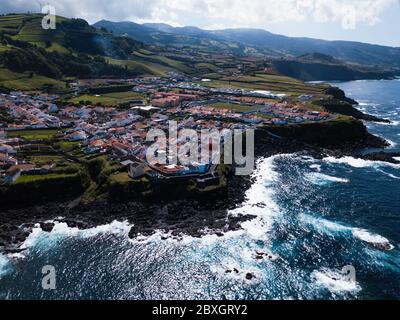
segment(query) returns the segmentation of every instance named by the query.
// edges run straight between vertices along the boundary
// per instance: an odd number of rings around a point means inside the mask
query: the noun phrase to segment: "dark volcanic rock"
[[[376,148],[383,148],[390,145],[383,139],[375,136],[369,133],[366,127],[361,121],[353,119],[348,120],[327,122],[288,125],[265,127],[265,132],[282,137],[286,140],[293,140],[298,141],[298,145],[303,144],[303,150],[314,149],[317,147],[328,148],[341,151],[346,150],[350,152],[356,149],[367,148],[371,147]]]
[[[379,152],[377,153],[373,153],[362,156],[363,159],[368,160],[375,161],[379,161],[391,163],[396,164],[400,164],[400,161],[399,161],[393,158],[398,157],[400,157],[400,153],[391,153],[383,152]]]
[[[249,281],[253,279],[254,278],[255,278],[254,274],[250,273],[247,273],[246,276],[246,280],[250,280]]]
[[[332,86],[328,88],[323,92],[327,95],[328,95],[332,96],[335,99],[345,102],[349,103],[352,105],[358,105],[358,102],[355,100],[347,97],[344,91],[337,87],[332,87]]]
[[[346,97],[344,91],[335,87],[331,87],[325,90],[325,94],[329,95],[333,97],[332,99],[324,100],[319,101],[318,104],[330,112],[353,117],[356,119],[375,122],[390,123],[390,121],[385,119],[378,118],[378,117],[366,114],[357,109],[353,106],[359,103],[350,98]]]
[[[55,225],[54,223],[40,223],[40,226],[43,231],[47,232],[51,232],[53,229]]]

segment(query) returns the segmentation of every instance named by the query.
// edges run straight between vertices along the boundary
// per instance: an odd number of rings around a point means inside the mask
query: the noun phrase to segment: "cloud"
[[[268,24],[313,21],[317,23],[323,23],[330,22],[337,23],[346,29],[353,29],[360,23],[374,25],[380,21],[380,16],[385,9],[392,5],[397,4],[397,0],[264,0],[145,0],[47,0],[41,2],[53,4],[56,8],[58,14],[70,17],[81,17],[93,22],[102,19],[119,20],[131,20],[141,22],[150,21],[165,22],[177,25],[190,24],[191,20],[204,27],[208,27],[217,25],[223,27],[263,27]],[[38,1],[26,0],[1,0],[0,13],[15,12],[38,11]]]

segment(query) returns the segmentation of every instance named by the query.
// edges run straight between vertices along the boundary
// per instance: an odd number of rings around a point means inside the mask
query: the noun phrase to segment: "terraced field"
[[[21,26],[23,22],[23,20],[25,16],[23,15],[9,15],[11,16],[6,16],[0,17],[0,31],[2,31],[10,34],[14,34],[18,33]]]
[[[298,96],[304,94],[322,94],[322,91],[327,87],[324,85],[314,85],[306,84],[300,81],[287,77],[275,75],[258,74],[254,76],[245,76],[224,78],[217,80],[213,80],[209,82],[202,82],[198,84],[210,87],[219,88],[241,89],[254,90],[263,90],[281,94],[287,94],[293,96]]]
[[[193,70],[181,62],[174,60],[170,59],[166,57],[154,54],[146,54],[139,52],[134,52],[132,58],[136,61],[144,63],[144,64],[151,63],[155,65],[159,65],[164,66],[167,68],[174,69],[185,73],[189,73]]]
[[[132,60],[118,60],[110,58],[106,58],[109,63],[127,68],[130,70],[139,74],[148,75],[164,76],[169,72],[173,71],[173,69],[163,65],[154,63],[144,62],[140,62]]]
[[[20,73],[13,72],[7,69],[0,68],[0,86],[1,86],[7,89],[14,90],[19,90],[24,91],[42,89],[47,86],[51,86],[55,87],[64,88],[66,84],[62,81],[59,81],[54,79],[43,76],[39,76],[35,75],[31,77],[29,75]]]
[[[64,33],[59,30],[46,30],[42,28],[42,16],[38,15],[22,16],[21,14],[20,18],[15,20],[15,24],[19,23],[18,33],[12,37],[17,40],[24,41],[37,45],[37,46],[46,48],[48,47],[49,51],[56,51],[69,52],[63,45],[64,41]],[[61,17],[57,17],[57,22],[59,23],[67,19]],[[47,46],[47,43],[51,43],[50,47]]]

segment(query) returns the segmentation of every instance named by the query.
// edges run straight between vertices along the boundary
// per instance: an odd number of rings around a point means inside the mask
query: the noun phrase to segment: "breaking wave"
[[[400,180],[400,177],[399,177],[395,175],[384,171],[379,169],[378,171],[387,176],[393,179]]]
[[[353,237],[378,249],[385,250],[392,250],[394,247],[387,238],[364,229],[348,226],[340,223],[327,220],[326,219],[318,218],[305,214],[303,216],[303,221],[304,221],[313,225],[324,233],[333,235],[334,236],[340,233],[347,233],[352,235]]]
[[[320,270],[316,270],[312,273],[311,277],[315,280],[316,284],[329,290],[334,293],[345,292],[349,292],[356,293],[362,290],[361,286],[355,281],[349,281],[343,273],[338,270],[322,269]]]
[[[385,162],[379,161],[374,161],[361,159],[348,156],[346,157],[339,158],[331,157],[327,157],[323,159],[326,162],[332,164],[343,164],[356,168],[378,167],[387,166],[395,168],[400,168],[400,164],[393,164]]]
[[[357,229],[357,228],[352,230],[353,236],[364,242],[369,244],[379,249],[387,250],[391,250],[395,248],[394,247],[390,242],[389,240],[382,236],[375,234],[369,232],[369,231],[362,229]]]
[[[348,183],[351,181],[350,180],[342,178],[335,177],[320,173],[307,173],[306,175],[306,179],[315,185],[324,186],[334,183]]]
[[[4,255],[0,253],[0,279],[4,276],[8,274],[12,270],[11,263],[9,259],[9,258]]]
[[[54,229],[50,232],[44,232],[41,228],[39,224],[37,224],[28,237],[21,246],[20,249],[29,249],[35,247],[51,247],[58,244],[59,241],[68,238],[81,238],[81,239],[93,237],[102,234],[120,234],[127,235],[132,227],[126,222],[121,222],[115,221],[109,224],[100,226],[94,228],[81,230],[77,228],[71,228],[65,223],[59,222],[55,222]]]
[[[257,215],[256,221],[251,221],[243,223],[242,226],[247,232],[255,237],[265,236],[267,230],[270,230],[274,218],[281,212],[273,197],[274,193],[273,185],[279,179],[274,167],[274,160],[279,156],[276,156],[260,160],[257,164],[257,169],[253,176],[254,182],[250,188],[246,193],[246,201],[238,208],[231,211],[230,214],[234,215],[239,214]]]

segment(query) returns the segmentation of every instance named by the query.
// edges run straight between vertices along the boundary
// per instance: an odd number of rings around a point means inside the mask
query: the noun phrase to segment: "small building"
[[[8,171],[7,173],[3,180],[4,180],[4,183],[9,185],[17,181],[21,175],[22,171],[18,169],[14,169],[16,170]]]
[[[130,177],[130,178],[135,179],[139,178],[145,175],[148,167],[145,163],[135,162],[136,163],[131,163],[129,166],[128,173]]]
[[[75,141],[79,141],[86,140],[87,138],[87,136],[85,132],[83,131],[76,131],[66,136],[66,140],[73,142]]]
[[[8,145],[4,144],[0,144],[0,152],[8,154],[17,154],[17,151],[12,147]]]

